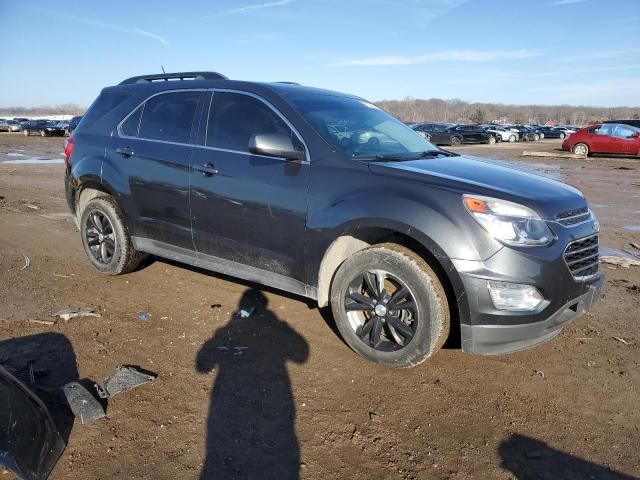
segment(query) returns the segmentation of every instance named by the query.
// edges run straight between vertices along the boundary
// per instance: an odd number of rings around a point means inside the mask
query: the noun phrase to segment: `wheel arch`
[[[408,248],[424,259],[437,275],[443,286],[449,303],[452,334],[459,334],[459,322],[467,323],[470,316],[468,303],[462,281],[458,273],[450,259],[436,243],[426,235],[411,228],[404,229],[389,227],[368,226],[364,228],[360,228],[356,231],[343,234],[334,239],[324,253],[318,272],[317,283],[317,298],[318,306],[322,308],[328,306],[330,293],[330,287],[336,272],[342,263],[355,253],[373,245],[390,242],[399,244]]]

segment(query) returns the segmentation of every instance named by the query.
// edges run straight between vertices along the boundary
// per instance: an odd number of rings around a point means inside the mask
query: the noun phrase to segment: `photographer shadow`
[[[213,337],[202,346],[196,357],[196,370],[201,373],[209,373],[215,370],[216,378],[211,394],[210,410],[207,422],[206,459],[201,475],[201,479],[243,478],[276,479],[283,480],[299,478],[300,450],[295,431],[296,408],[286,362],[304,363],[308,359],[309,348],[305,339],[267,308],[268,302],[263,293],[256,289],[249,289],[243,294],[238,310],[256,308],[248,317],[236,313],[228,323],[216,331]]]

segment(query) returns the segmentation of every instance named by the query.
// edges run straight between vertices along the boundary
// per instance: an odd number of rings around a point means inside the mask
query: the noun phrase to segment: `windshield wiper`
[[[438,150],[433,150],[425,151],[421,153],[421,158],[433,157],[440,156],[452,157],[453,156],[459,156],[459,154],[440,149]]]

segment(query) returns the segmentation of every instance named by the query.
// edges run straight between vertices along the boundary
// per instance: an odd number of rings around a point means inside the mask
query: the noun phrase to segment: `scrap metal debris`
[[[55,321],[43,320],[33,319],[29,319],[29,322],[33,323],[46,325],[50,326],[55,324],[56,323]]]
[[[101,314],[95,312],[91,310],[67,309],[63,309],[53,314],[54,317],[59,317],[66,321],[70,320],[71,318],[82,317],[101,317]]]
[[[536,370],[535,372],[536,376],[541,377],[539,378],[545,379],[545,375],[543,371],[541,370]]]
[[[255,309],[255,307],[247,307],[249,308],[241,309],[239,313],[241,318],[248,318],[254,313]]]
[[[90,423],[105,416],[105,411],[101,403],[83,386],[77,382],[70,382],[63,387],[63,391],[71,410],[75,416],[80,418],[82,424]]]
[[[621,266],[625,268],[629,268],[631,266],[640,266],[640,260],[636,260],[631,258],[627,258],[618,256],[601,256],[600,259],[601,262],[604,263]]]
[[[137,387],[153,381],[157,378],[157,375],[150,372],[143,371],[133,366],[118,366],[114,374],[104,382],[102,386],[96,384],[95,386],[99,396],[106,399],[124,391],[130,390]]]
[[[640,244],[636,243],[632,243],[634,242],[630,243],[630,246],[638,250],[640,250]]]
[[[629,345],[630,343],[622,338],[613,336],[612,338],[624,344],[625,345]]]
[[[25,255],[23,255],[24,259],[24,264],[21,270],[25,270],[26,269],[31,265],[31,261],[29,257]]]

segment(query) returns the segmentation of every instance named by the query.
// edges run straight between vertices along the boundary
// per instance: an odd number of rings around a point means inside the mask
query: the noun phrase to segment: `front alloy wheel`
[[[447,298],[441,282],[424,258],[406,247],[395,243],[386,243],[371,246],[354,254],[342,263],[336,272],[331,285],[330,298],[331,307],[336,324],[345,342],[357,353],[371,361],[395,368],[404,368],[417,365],[435,353],[449,336],[449,311]]]
[[[354,278],[350,284],[346,295],[344,308],[352,328],[360,340],[373,349],[384,351],[393,351],[406,347],[413,338],[415,334],[417,319],[417,308],[412,294],[403,281],[383,269],[373,271],[366,271]]]

